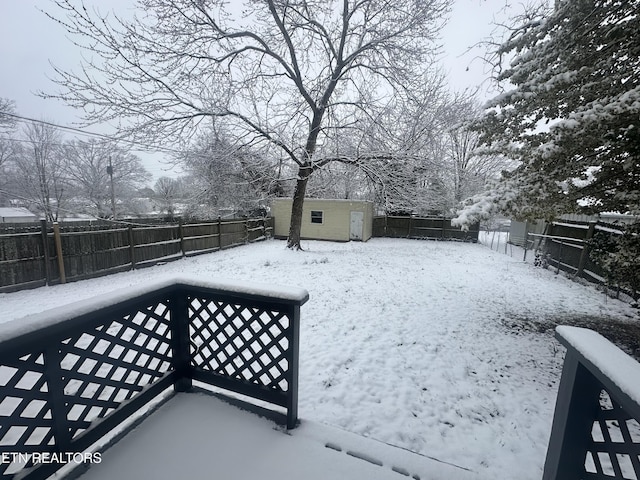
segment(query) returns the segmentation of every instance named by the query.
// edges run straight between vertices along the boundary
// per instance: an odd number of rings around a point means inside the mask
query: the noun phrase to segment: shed
[[[352,240],[367,241],[372,235],[373,214],[374,210],[372,202],[355,200],[325,199],[305,199],[303,209],[303,217],[301,231],[301,238],[306,239],[341,241],[348,241]],[[288,237],[293,199],[289,198],[279,198],[272,201],[271,214],[274,218],[274,236],[279,239]]]
[[[38,217],[27,209],[22,207],[0,207],[0,223],[26,223],[38,221]]]

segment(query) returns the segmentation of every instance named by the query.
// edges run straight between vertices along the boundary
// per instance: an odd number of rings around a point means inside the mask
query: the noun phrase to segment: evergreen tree
[[[554,218],[560,214],[573,212],[594,213],[609,211],[640,213],[640,0],[557,0],[553,10],[530,16],[527,22],[512,30],[495,54],[496,65],[502,66],[510,59],[509,65],[498,73],[497,80],[512,88],[490,101],[487,113],[472,126],[481,133],[480,142],[484,153],[503,155],[519,162],[519,166],[511,172],[488,194],[475,198],[460,215],[460,221],[474,221],[499,210],[518,218]]]

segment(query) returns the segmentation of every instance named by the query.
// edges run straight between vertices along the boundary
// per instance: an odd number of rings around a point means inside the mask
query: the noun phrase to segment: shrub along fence
[[[98,225],[48,224],[43,221],[39,227],[17,226],[13,229],[4,229],[5,233],[0,233],[0,293],[90,278],[152,265],[181,258],[215,251],[257,241],[269,237],[273,227],[271,218],[246,218],[195,223],[179,223],[158,225],[146,225],[138,222],[107,227]]]
[[[395,216],[376,216],[373,220],[373,237],[405,238],[438,240],[453,240],[477,242],[479,231],[479,223],[473,225],[468,231],[464,231],[459,227],[455,227],[451,225],[451,218],[434,216],[435,217]]]

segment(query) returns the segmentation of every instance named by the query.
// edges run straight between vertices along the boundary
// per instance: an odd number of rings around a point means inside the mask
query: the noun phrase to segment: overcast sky
[[[27,117],[46,120],[63,125],[72,125],[79,117],[76,111],[57,101],[39,98],[34,93],[40,90],[55,91],[57,87],[49,79],[53,74],[50,61],[61,67],[74,68],[79,64],[80,52],[68,39],[63,28],[45,16],[39,9],[52,11],[56,8],[50,0],[0,0],[0,96],[15,101],[18,113]],[[501,14],[506,0],[456,0],[448,25],[443,30],[444,54],[443,61],[452,89],[459,90],[483,84],[488,87],[486,67],[477,57],[483,52],[478,48],[467,53],[468,48],[489,35],[493,28],[491,23],[494,17]],[[136,152],[156,178],[165,174],[166,166],[158,162],[159,156]],[[131,8],[132,0],[92,0],[100,5],[101,10],[110,9],[119,10]]]

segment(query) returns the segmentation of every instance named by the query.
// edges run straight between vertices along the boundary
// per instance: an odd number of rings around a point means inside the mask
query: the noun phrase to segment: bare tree
[[[7,131],[12,131],[15,127],[16,122],[15,113],[15,102],[11,100],[4,98],[0,97],[0,133],[3,133]]]
[[[166,211],[169,217],[173,217],[175,213],[175,206],[176,202],[183,194],[183,184],[180,180],[164,176],[159,178],[154,185],[154,190],[155,196],[161,204],[164,211]]]
[[[299,248],[302,207],[310,175],[334,159],[336,152],[324,150],[331,137],[340,134],[340,127],[349,125],[358,111],[373,116],[393,95],[420,88],[421,75],[433,64],[437,50],[434,42],[452,0],[339,0],[275,0],[236,2],[231,6],[224,0],[139,0],[138,5],[145,17],[129,19],[101,14],[71,0],[56,1],[67,17],[58,19],[78,40],[78,44],[92,52],[78,73],[56,69],[62,92],[52,95],[88,112],[87,122],[115,121],[131,136],[169,140],[193,138],[205,117],[224,117],[229,129],[248,145],[269,144],[278,148],[297,169],[288,247]]]
[[[238,211],[253,210],[262,206],[268,198],[280,196],[287,190],[286,181],[283,177],[290,173],[285,161],[274,157],[273,153],[267,148],[246,145],[239,139],[228,133],[223,125],[214,124],[194,141],[190,147],[178,155],[176,159],[190,176],[192,187],[189,192],[189,213],[196,216],[212,216],[219,215],[221,210],[232,209]]]
[[[15,103],[12,101],[4,98],[0,98],[0,134],[6,134],[1,136],[0,137],[0,168],[14,157],[17,149],[16,142],[5,136],[12,133],[16,128],[15,107]]]
[[[513,169],[516,164],[504,156],[496,154],[487,154],[480,150],[480,134],[470,128],[469,123],[477,120],[482,114],[482,109],[474,99],[462,95],[454,100],[447,121],[448,125],[446,142],[447,170],[451,187],[451,208],[458,207],[462,201],[483,191],[491,181],[496,180],[503,171]]]
[[[374,117],[363,115],[355,118],[351,125],[342,127],[342,132],[350,132],[334,139],[340,145],[334,145],[336,161],[321,168],[307,187],[309,195],[318,197],[357,198],[373,200],[387,212],[447,215],[453,214],[460,201],[482,190],[490,179],[496,178],[510,164],[501,156],[477,155],[475,150],[478,145],[478,133],[470,130],[465,123],[478,116],[482,110],[468,93],[454,94],[448,91],[443,77],[431,75],[423,81],[423,87],[419,92],[395,97]],[[325,151],[332,150],[325,145]]]
[[[33,204],[44,216],[48,221],[57,221],[63,205],[67,191],[65,193],[66,180],[59,148],[61,139],[56,129],[49,124],[33,122],[25,125],[23,129],[24,143],[15,160],[15,175],[17,187],[22,197]]]
[[[15,117],[15,105],[13,101],[4,98],[0,98],[0,205],[5,205],[8,201],[8,192],[10,185],[10,180],[7,174],[7,167],[10,162],[15,159],[19,149],[19,144],[9,136],[15,129],[16,124]]]
[[[19,150],[18,143],[14,140],[10,138],[0,138],[0,172],[2,168],[12,160],[14,160]]]
[[[111,141],[91,139],[87,141],[76,140],[67,142],[63,146],[64,158],[64,170],[68,180],[74,187],[74,202],[78,210],[101,218],[105,218],[114,215],[112,201],[125,210],[131,210],[129,202],[136,190],[144,185],[151,177],[139,158]]]
[[[376,116],[362,115],[348,129],[357,133],[339,138],[341,151],[352,151],[349,158],[358,158],[358,164],[365,176],[364,186],[370,197],[387,212],[442,213],[447,209],[447,198],[449,190],[447,154],[446,147],[450,116],[455,100],[448,91],[443,76],[431,74],[421,81],[422,88],[417,91],[394,96]]]
[[[345,163],[333,162],[317,172],[309,183],[308,188],[308,195],[317,198],[335,198],[342,199],[373,200],[374,196],[364,171],[357,166],[349,163]]]

